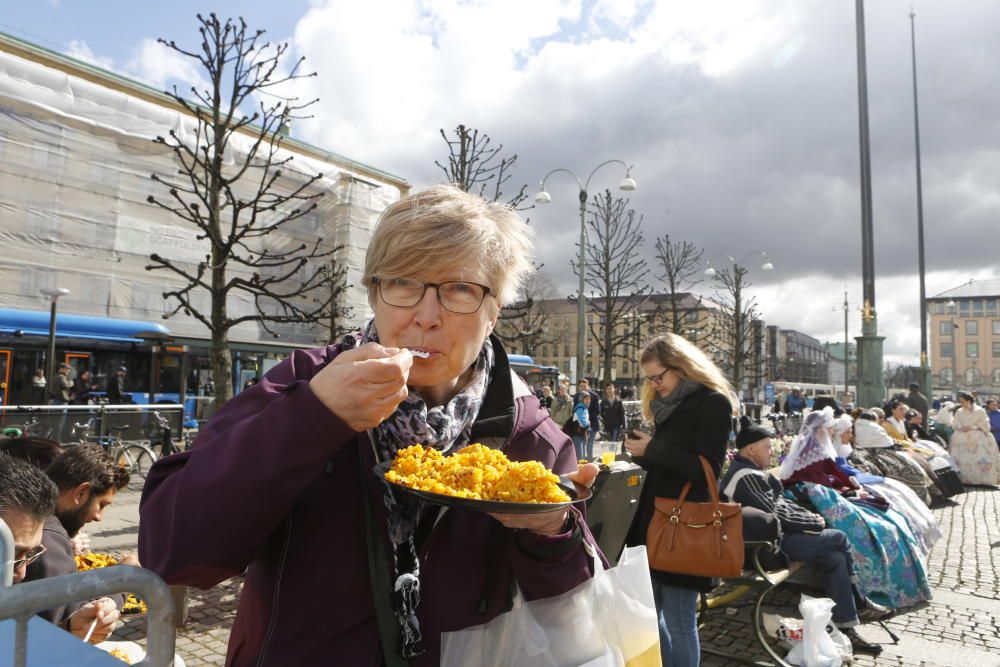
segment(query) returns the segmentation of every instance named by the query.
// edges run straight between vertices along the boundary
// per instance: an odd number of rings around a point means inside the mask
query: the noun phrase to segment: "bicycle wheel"
[[[156,461],[156,456],[149,448],[139,444],[131,444],[121,448],[116,456],[118,464],[127,470],[130,476],[128,488],[135,491],[141,491],[144,485],[149,470]]]

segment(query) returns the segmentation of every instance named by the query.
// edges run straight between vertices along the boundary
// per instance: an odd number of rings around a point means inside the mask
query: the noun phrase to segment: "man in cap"
[[[847,537],[841,530],[827,528],[823,517],[792,503],[783,496],[781,482],[767,471],[771,466],[771,432],[744,416],[736,440],[738,451],[720,483],[720,492],[734,502],[772,514],[778,518],[783,534],[780,549],[789,559],[809,562],[822,573],[825,594],[834,601],[833,622],[847,636],[856,652],[877,655],[882,651],[881,646],[869,642],[860,636],[854,627],[861,622],[878,620],[891,614],[891,610],[866,599],[857,588]]]

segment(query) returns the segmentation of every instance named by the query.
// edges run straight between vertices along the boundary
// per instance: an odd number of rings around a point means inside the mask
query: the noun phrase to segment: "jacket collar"
[[[490,338],[493,346],[494,354],[494,365],[486,392],[476,421],[473,425],[471,433],[471,442],[475,442],[483,438],[493,437],[506,439],[512,434],[517,416],[516,411],[513,381],[507,354],[499,338],[491,334]]]

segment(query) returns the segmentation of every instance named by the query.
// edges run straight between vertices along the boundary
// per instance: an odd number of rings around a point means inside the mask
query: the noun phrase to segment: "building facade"
[[[602,329],[600,313],[587,313],[587,328],[586,363],[581,376],[592,379],[609,380],[621,385],[639,384],[642,374],[638,361],[642,348],[650,340],[673,327],[672,308],[669,295],[653,294],[631,311],[626,311],[615,328],[614,336],[619,342],[615,349],[610,378],[603,378],[603,356],[598,337]],[[538,330],[529,332],[519,331],[519,319],[501,317],[497,329],[512,352],[529,355],[538,363],[557,367],[559,371],[573,382],[577,381],[576,356],[578,309],[575,299],[550,299],[535,301],[531,318]],[[683,335],[712,356],[717,353],[717,346],[712,344],[714,337],[713,325],[717,308],[714,304],[693,294],[686,293],[677,295],[677,307]]]
[[[57,286],[71,290],[59,303],[60,313],[159,322],[178,305],[164,301],[163,293],[187,283],[167,271],[148,272],[149,256],[155,252],[193,272],[208,252],[208,242],[199,238],[196,226],[147,201],[151,196],[169,200],[167,188],[149,177],[155,173],[170,182],[179,171],[172,151],[152,140],[173,130],[180,138],[193,136],[194,119],[171,98],[139,83],[0,33],[0,226],[6,259],[0,266],[0,308],[47,310],[49,301],[38,290]],[[319,248],[343,247],[332,259],[347,270],[347,290],[342,302],[359,322],[368,315],[367,297],[360,280],[369,238],[380,211],[409,190],[406,180],[289,138],[279,156],[293,158],[282,170],[279,188],[289,192],[314,175],[322,174],[307,194],[322,194],[315,211],[276,230],[259,243],[277,249],[319,243]],[[277,326],[280,341],[310,345],[329,339],[327,323]],[[205,325],[182,311],[165,320],[175,338],[207,339]],[[229,331],[234,342],[276,339],[255,323],[247,322]],[[249,295],[229,299],[230,316],[238,317],[255,312],[256,305]],[[238,165],[252,143],[250,136],[235,135],[228,158]],[[203,311],[208,309],[208,293],[192,294],[194,304]],[[233,277],[250,277],[255,269],[231,265]]]
[[[838,386],[855,386],[857,375],[857,351],[855,343],[847,343],[847,365],[845,374],[844,353],[845,346],[843,342],[829,342],[824,344],[829,357],[828,366],[828,383]]]
[[[928,298],[927,303],[930,315],[929,327],[930,359],[934,392],[939,395],[952,395],[959,390],[976,391],[982,396],[1000,393],[1000,280],[972,281]]]
[[[829,384],[829,354],[823,343],[817,339],[802,332],[790,329],[782,329],[776,326],[766,326],[767,374],[771,381],[783,381],[792,383]]]

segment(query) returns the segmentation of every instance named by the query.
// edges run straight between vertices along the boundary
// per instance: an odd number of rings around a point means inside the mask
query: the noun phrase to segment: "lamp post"
[[[744,361],[739,353],[744,340],[743,329],[742,297],[743,277],[749,271],[742,265],[749,257],[759,254],[763,256],[762,271],[770,271],[774,269],[773,263],[769,259],[766,252],[759,250],[748,252],[738,261],[731,256],[720,254],[714,255],[706,261],[707,267],[703,274],[709,277],[717,277],[718,273],[711,263],[716,257],[726,257],[732,265],[732,290],[734,302],[734,320],[732,345],[733,386],[742,399],[742,365]]]
[[[920,327],[921,338],[920,345],[920,377],[919,382],[926,396],[932,396],[928,358],[927,311],[925,283],[925,264],[923,210],[922,199],[922,181],[919,124],[915,44],[915,29],[914,24],[915,14],[912,9],[909,15],[911,23],[911,45],[915,150],[918,242],[918,248]]]
[[[537,204],[545,204],[551,202],[551,197],[545,189],[545,184],[548,178],[559,171],[571,176],[577,183],[579,190],[580,236],[579,245],[579,287],[577,299],[578,305],[577,346],[577,383],[585,374],[586,317],[585,276],[586,272],[586,232],[585,225],[586,207],[589,196],[588,191],[591,178],[603,167],[610,164],[618,164],[625,167],[625,176],[619,183],[619,189],[628,192],[636,190],[637,184],[630,176],[631,166],[620,160],[606,160],[593,169],[584,182],[568,169],[558,168],[551,171],[541,180],[539,190],[534,199]]]
[[[958,359],[957,348],[958,350],[957,332],[959,325],[954,321],[954,317],[957,313],[957,303],[952,299],[946,303],[946,310],[952,317],[951,323],[952,327],[952,391],[953,397],[957,402],[958,384]]]
[[[55,354],[55,346],[56,324],[57,302],[60,297],[70,294],[70,290],[58,287],[47,288],[41,288],[40,293],[50,298],[51,302],[50,313],[50,321],[48,342],[47,375],[49,394],[53,396],[55,389],[55,375],[56,371]]]

